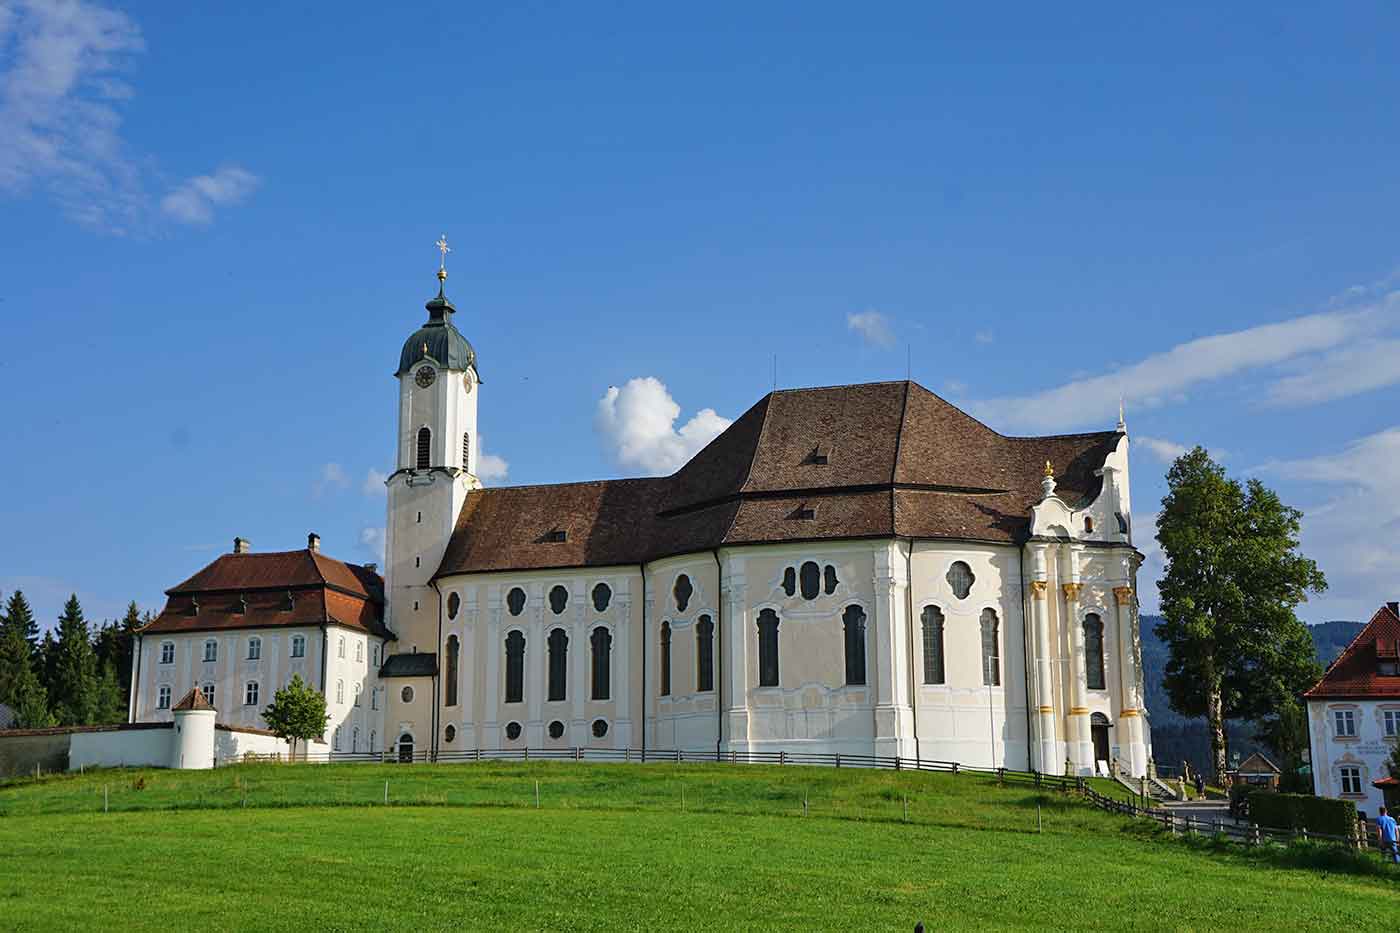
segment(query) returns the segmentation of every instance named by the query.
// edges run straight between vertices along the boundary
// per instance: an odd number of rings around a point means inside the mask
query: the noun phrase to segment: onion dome
[[[425,304],[429,320],[410,336],[403,345],[396,377],[409,372],[420,362],[428,359],[444,369],[462,371],[476,368],[476,354],[471,344],[452,323],[451,317],[457,311],[444,292],[447,274],[444,267],[438,270],[439,294]]]

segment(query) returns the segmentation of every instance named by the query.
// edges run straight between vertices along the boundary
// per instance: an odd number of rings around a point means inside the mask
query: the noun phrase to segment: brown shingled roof
[[[192,688],[181,700],[172,707],[172,712],[195,711],[214,711],[215,707],[209,702],[198,688]]]
[[[1400,637],[1400,618],[1393,603],[1382,606],[1314,686],[1303,695],[1309,699],[1380,698],[1400,698],[1400,676],[1379,674],[1379,663],[1382,658],[1393,658],[1397,641]]]
[[[1117,432],[1026,438],[1004,437],[914,382],[895,382],[773,392],[768,394],[671,477],[487,489],[470,493],[437,574],[629,564],[726,545],[842,538],[909,536],[1016,543],[1028,536],[1030,507],[1040,500],[1043,465],[1048,458],[1055,465],[1059,496],[1072,504],[1097,496],[1102,484],[1096,472],[1121,438]]]
[[[389,638],[383,623],[383,582],[377,573],[364,566],[346,563],[308,549],[298,551],[224,554],[185,581],[167,591],[168,603],[157,618],[142,630],[143,634],[229,629],[306,626],[332,622]]]

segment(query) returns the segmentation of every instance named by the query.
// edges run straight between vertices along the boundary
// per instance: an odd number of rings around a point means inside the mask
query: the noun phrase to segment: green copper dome
[[[395,375],[400,376],[412,370],[415,365],[427,358],[441,367],[450,370],[476,369],[476,355],[471,343],[451,324],[451,316],[456,309],[440,290],[439,295],[425,304],[429,314],[429,320],[408,338],[402,348],[399,365]]]

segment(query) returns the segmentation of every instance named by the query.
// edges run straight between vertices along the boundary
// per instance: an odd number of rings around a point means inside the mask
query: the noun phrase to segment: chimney
[[[308,534],[307,542],[307,546],[310,551],[314,553],[319,553],[320,547],[320,536],[313,532]]]
[[[377,563],[367,563],[363,565],[366,570],[377,575],[378,571],[378,567]]]
[[[235,537],[233,551],[234,554],[246,554],[250,552],[250,541],[241,537]]]

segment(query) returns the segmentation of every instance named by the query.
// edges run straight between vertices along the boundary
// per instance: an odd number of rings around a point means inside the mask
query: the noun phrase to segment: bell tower
[[[440,564],[468,492],[480,486],[476,473],[480,450],[477,441],[477,408],[480,384],[474,348],[451,322],[456,309],[445,294],[447,244],[445,235],[436,244],[441,253],[438,295],[427,302],[428,320],[404,342],[395,376],[399,385],[396,468],[387,481],[386,570],[387,625],[398,635],[398,652],[433,652],[436,648],[437,594],[428,583]]]

